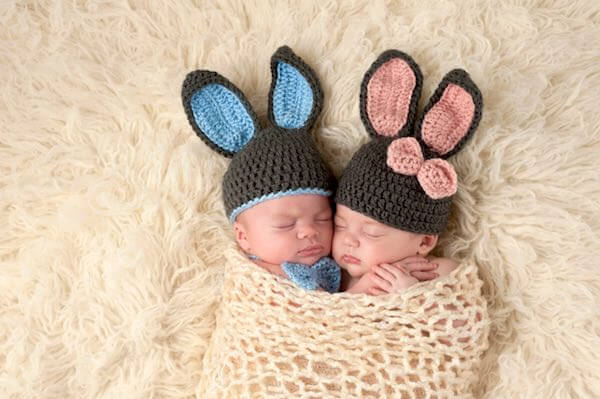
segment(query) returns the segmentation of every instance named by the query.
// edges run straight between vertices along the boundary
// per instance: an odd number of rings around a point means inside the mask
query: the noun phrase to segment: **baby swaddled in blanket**
[[[340,282],[340,269],[327,256],[331,251],[332,227],[332,212],[330,200],[335,188],[335,178],[323,161],[310,136],[310,130],[322,110],[323,95],[318,81],[312,69],[293,53],[290,48],[285,46],[278,49],[272,57],[271,68],[273,77],[269,97],[269,120],[272,125],[260,131],[255,113],[242,93],[225,78],[214,72],[200,70],[189,73],[184,82],[182,94],[184,107],[190,123],[198,135],[214,150],[232,159],[223,180],[223,197],[228,218],[232,224],[238,244],[251,260],[272,273],[285,277],[302,279],[292,264],[312,265],[312,271],[319,270],[322,281],[304,285],[310,289],[324,289],[337,293]]]
[[[478,125],[482,98],[464,71],[453,71],[444,78],[412,133],[422,78],[416,64],[405,54],[395,51],[384,52],[366,74],[361,91],[361,118],[374,140],[358,151],[342,177],[337,194],[336,230],[333,240],[334,256],[344,269],[344,279],[337,263],[327,257],[332,243],[331,208],[328,198],[334,191],[334,181],[307,134],[322,107],[322,94],[313,71],[285,46],[272,55],[273,81],[269,97],[269,118],[273,126],[259,132],[256,117],[240,90],[215,72],[197,71],[188,75],[183,90],[183,103],[195,132],[217,152],[234,157],[224,178],[223,191],[226,211],[234,225],[236,240],[247,255],[229,254],[221,305],[217,314],[217,324],[205,356],[200,397],[469,397],[477,377],[479,360],[487,345],[488,318],[476,266],[437,259],[439,278],[417,284],[417,276],[430,278],[431,262],[414,260],[411,255],[427,256],[445,226],[457,180],[452,166],[442,159],[457,153]],[[378,296],[354,295],[350,293],[391,294]],[[350,292],[336,294],[341,284]],[[405,257],[394,263],[401,251]]]

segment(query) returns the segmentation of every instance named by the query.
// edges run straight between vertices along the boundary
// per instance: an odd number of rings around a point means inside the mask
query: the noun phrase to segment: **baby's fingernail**
[[[439,265],[440,264],[435,264],[434,262],[433,267],[434,265],[434,269],[437,269]]]

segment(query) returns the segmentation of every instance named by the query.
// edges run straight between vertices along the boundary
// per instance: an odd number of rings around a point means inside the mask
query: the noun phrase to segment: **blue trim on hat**
[[[276,124],[280,127],[288,129],[297,129],[301,128],[305,125],[309,118],[313,109],[314,97],[313,91],[308,81],[297,68],[284,62],[279,62],[277,66],[277,79],[273,94],[273,113]]]
[[[229,218],[230,223],[233,223],[239,214],[244,211],[257,204],[268,200],[285,197],[285,196],[304,195],[311,194],[316,195],[320,195],[328,197],[332,195],[332,191],[323,189],[315,188],[302,188],[300,189],[296,189],[275,193],[268,194],[254,199],[244,204],[233,210]]]
[[[215,83],[206,85],[192,95],[190,103],[195,122],[210,141],[224,150],[235,153],[244,147],[253,136],[255,132],[255,126],[252,118],[248,110],[236,95],[231,90],[220,84]]]

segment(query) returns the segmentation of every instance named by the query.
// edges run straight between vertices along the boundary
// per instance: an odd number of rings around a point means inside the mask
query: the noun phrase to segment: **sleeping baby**
[[[398,292],[422,280],[432,279],[450,273],[458,265],[452,259],[428,257],[446,225],[450,212],[452,198],[457,189],[457,177],[453,167],[445,160],[460,150],[476,129],[481,117],[482,100],[480,91],[465,71],[457,69],[450,72],[444,77],[413,129],[423,77],[418,66],[410,56],[397,50],[390,50],[381,54],[366,73],[361,86],[360,111],[362,122],[373,139],[358,150],[349,163],[340,180],[336,196],[335,232],[333,242],[333,257],[344,270],[342,291],[377,294]]]
[[[195,132],[215,151],[232,159],[223,178],[223,197],[226,213],[233,228],[237,243],[252,261],[272,273],[289,278],[305,289],[319,289],[338,292],[341,278],[340,268],[327,256],[330,252],[333,229],[331,200],[335,187],[335,179],[323,161],[310,135],[310,131],[323,107],[323,95],[314,71],[287,47],[283,46],[274,53],[271,59],[272,80],[268,108],[270,127],[261,130],[254,112],[242,92],[225,78],[215,72],[200,70],[189,73],[183,83],[182,98],[188,119]]]

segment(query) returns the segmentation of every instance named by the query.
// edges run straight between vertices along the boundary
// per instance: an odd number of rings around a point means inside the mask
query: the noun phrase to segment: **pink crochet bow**
[[[387,152],[387,165],[397,173],[413,176],[416,176],[421,186],[427,195],[433,199],[439,199],[451,196],[457,192],[457,175],[452,165],[446,161],[439,158],[424,160],[421,148],[417,140],[413,137],[404,137],[394,140],[389,146]]]

